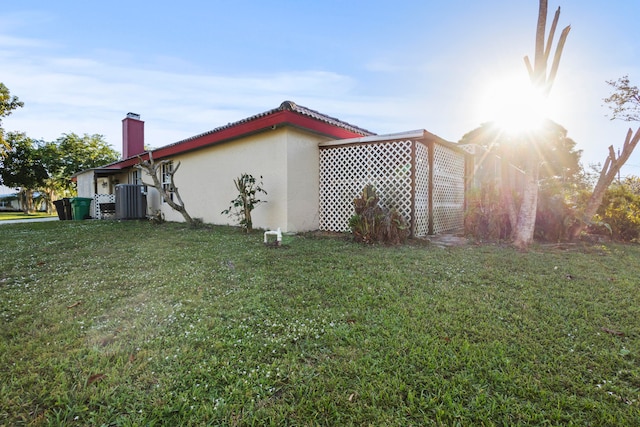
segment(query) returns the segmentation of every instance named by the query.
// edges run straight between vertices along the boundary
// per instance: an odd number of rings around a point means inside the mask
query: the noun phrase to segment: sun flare
[[[495,123],[506,132],[515,134],[525,132],[534,131],[540,128],[549,114],[549,105],[547,97],[540,90],[536,90],[526,78],[509,77],[500,80],[486,87],[486,92],[481,103],[482,115],[486,121],[491,121]]]

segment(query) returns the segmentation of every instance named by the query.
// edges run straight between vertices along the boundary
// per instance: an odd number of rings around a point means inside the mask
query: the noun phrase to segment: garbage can
[[[64,202],[63,200],[57,200],[53,202],[53,203],[56,209],[59,220],[66,220],[70,218],[67,218],[65,209]]]
[[[75,198],[71,198],[70,202],[72,210],[72,216],[73,220],[81,220],[85,219],[90,218],[90,207],[92,199],[90,198],[77,197]]]
[[[72,220],[72,210],[70,202],[70,198],[63,198],[63,203],[65,215],[65,219],[68,220]]]

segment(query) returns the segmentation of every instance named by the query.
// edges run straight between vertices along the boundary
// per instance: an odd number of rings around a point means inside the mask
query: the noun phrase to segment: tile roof
[[[255,120],[282,111],[291,111],[314,119],[349,131],[364,136],[377,135],[367,130],[319,112],[297,104],[292,101],[285,100],[279,107],[249,117],[238,121],[229,123],[226,125],[218,127],[214,129],[185,139],[171,144],[172,145],[178,144],[205,136]]]
[[[289,125],[328,136],[337,139],[351,138],[359,136],[372,136],[376,134],[317,111],[298,105],[291,101],[283,101],[279,107],[249,117],[173,143],[151,150],[155,160],[213,145],[269,129],[275,129],[276,126]],[[138,155],[123,159],[102,167],[108,169],[119,169],[131,166],[139,161],[139,157],[148,158],[150,152],[146,151]]]

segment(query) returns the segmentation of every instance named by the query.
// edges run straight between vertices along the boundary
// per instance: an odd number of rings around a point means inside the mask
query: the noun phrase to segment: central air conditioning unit
[[[141,219],[146,218],[147,208],[146,196],[143,185],[125,184],[119,184],[115,186],[115,213],[116,219]]]

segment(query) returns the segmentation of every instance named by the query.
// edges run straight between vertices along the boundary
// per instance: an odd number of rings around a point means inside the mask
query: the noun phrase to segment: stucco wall
[[[174,167],[180,161],[180,168],[173,178],[189,213],[195,218],[202,218],[205,223],[220,224],[237,224],[236,220],[221,213],[237,195],[233,180],[243,173],[252,174],[258,181],[262,175],[263,187],[269,194],[258,197],[268,202],[258,205],[252,214],[253,224],[256,228],[274,229],[279,227],[284,231],[305,231],[318,229],[318,143],[327,139],[292,128],[281,128],[173,157]],[[147,201],[150,211],[160,208],[168,221],[183,221],[182,216],[170,208],[166,203],[161,203],[155,190],[150,190]],[[144,177],[144,181],[151,181],[150,177]]]
[[[274,131],[236,141],[226,143],[173,157],[174,167],[180,162],[180,167],[173,178],[188,211],[192,217],[202,218],[205,223],[224,224],[234,221],[221,213],[237,195],[233,180],[243,172],[250,173],[259,180],[260,175],[264,176],[264,186],[269,194],[264,198],[269,203],[256,207],[253,218],[255,227],[267,227],[283,215],[283,207],[284,185],[281,171],[285,169],[281,154],[283,150],[284,142],[281,131]],[[172,210],[166,203],[161,206],[166,219],[173,221],[182,221],[182,215]]]
[[[315,230],[319,229],[319,151],[318,144],[329,139],[315,136],[311,140],[309,135],[291,128],[287,135],[287,210],[288,214],[287,221],[287,230],[304,231]]]
[[[93,198],[94,194],[94,170],[88,170],[77,175],[77,192],[79,197]]]

